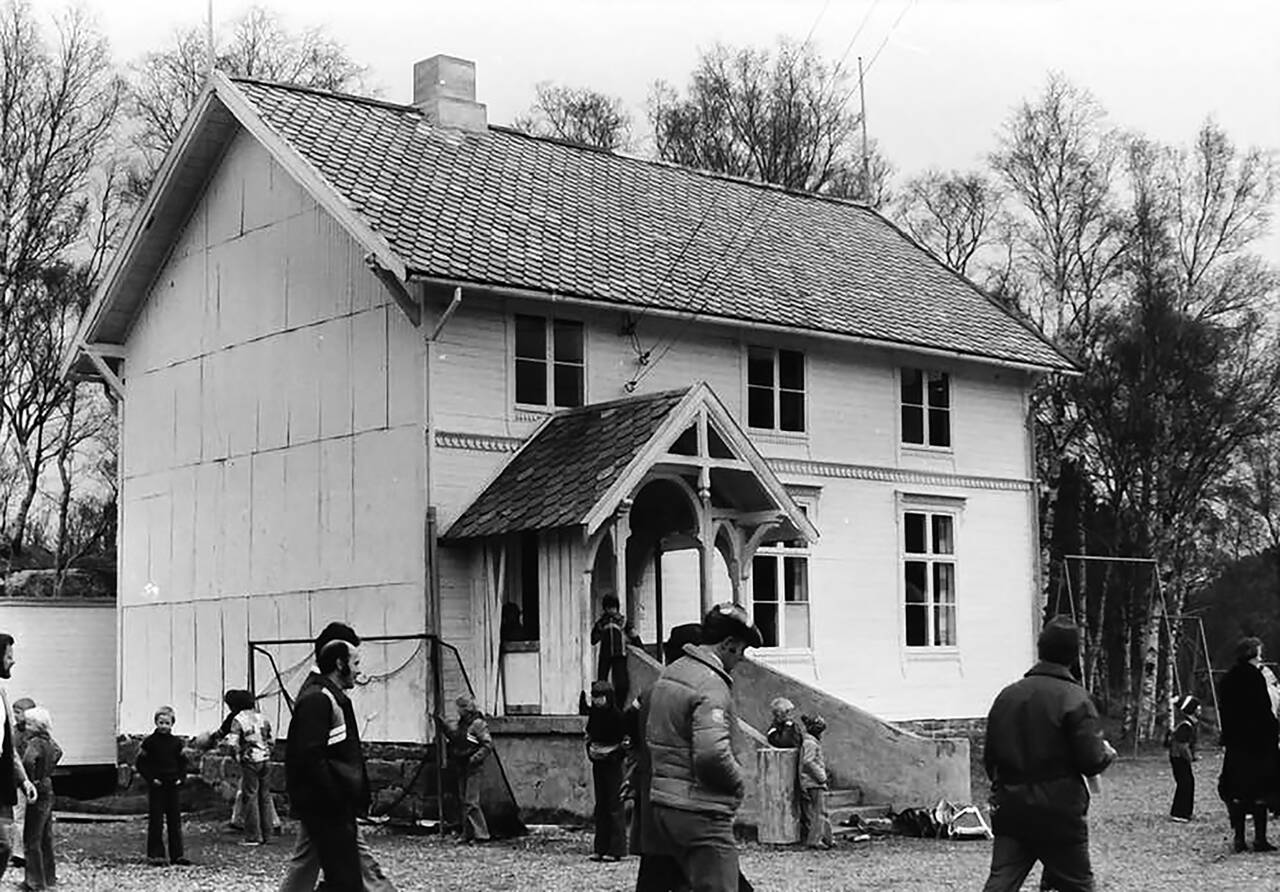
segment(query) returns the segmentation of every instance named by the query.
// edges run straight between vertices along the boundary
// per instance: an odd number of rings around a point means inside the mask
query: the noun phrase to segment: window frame
[[[742,415],[745,429],[750,433],[797,439],[803,439],[809,436],[810,425],[809,412],[811,401],[809,358],[806,350],[758,343],[744,342],[742,346]],[[772,366],[772,379],[770,385],[772,400],[772,426],[766,427],[753,425],[751,421],[751,400],[752,390],[764,386],[751,383],[751,356],[753,351],[767,351],[771,354]],[[781,399],[784,391],[788,393],[799,393],[802,401],[799,431],[781,428]],[[802,389],[784,388],[781,382],[781,352],[793,353],[799,357],[802,379]]]
[[[951,371],[906,364],[896,367],[894,378],[897,412],[896,419],[899,447],[904,450],[948,454],[953,453],[955,448],[955,376]],[[920,409],[921,415],[921,426],[923,441],[918,443],[905,440],[906,431],[903,421],[903,412],[908,407]],[[948,445],[938,445],[930,443],[931,430],[930,411],[946,411]],[[947,388],[947,402],[945,407],[934,407],[929,401],[929,375],[941,375],[945,377]],[[906,403],[904,391],[904,377],[907,372],[918,372],[922,375],[921,386],[922,403]]]
[[[755,559],[768,558],[775,562],[775,600],[766,602],[777,606],[777,621],[778,641],[786,642],[786,605],[802,602],[785,600],[785,560],[789,558],[802,560],[804,569],[804,587],[807,623],[807,646],[790,646],[786,644],[765,645],[758,649],[770,653],[812,654],[814,650],[813,591],[811,572],[813,553],[810,543],[804,542],[799,545],[790,545],[784,542],[759,545],[752,557],[752,570],[749,582],[744,588],[746,606],[753,622],[755,621]],[[816,523],[815,516],[816,500],[810,497],[801,497],[792,492],[794,499],[811,521]]]
[[[513,311],[510,315],[508,358],[511,377],[511,404],[518,411],[531,411],[541,413],[562,411],[588,405],[587,345],[588,337],[586,324],[580,319],[561,315],[519,311]],[[519,400],[519,369],[521,362],[541,362],[544,368],[544,399],[542,403]],[[522,357],[517,352],[518,337],[517,333],[521,318],[535,319],[541,321],[543,328],[543,354],[541,359]],[[557,405],[555,390],[557,366],[572,366],[579,369],[581,380],[578,397],[580,401],[575,405]],[[579,345],[582,360],[576,362],[557,360],[555,346],[557,322],[577,326],[581,335]]]
[[[913,656],[954,655],[959,653],[961,638],[959,628],[961,586],[960,581],[961,554],[960,537],[964,500],[935,497],[922,497],[900,494],[897,506],[898,544],[897,570],[898,580],[898,614],[902,632],[901,643],[906,653]],[[927,588],[923,604],[925,615],[925,644],[910,644],[908,638],[908,618],[907,573],[907,562],[925,563],[925,580]],[[907,547],[907,518],[909,514],[924,515],[926,552],[908,552]],[[949,552],[935,552],[933,522],[936,517],[944,517],[950,520],[951,548]],[[950,607],[953,638],[952,643],[938,644],[932,643],[937,637],[936,611],[940,607]],[[934,565],[951,566],[951,597],[949,602],[939,600],[935,587]]]

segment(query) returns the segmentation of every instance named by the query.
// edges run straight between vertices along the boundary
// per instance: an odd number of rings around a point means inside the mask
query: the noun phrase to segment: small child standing
[[[236,712],[221,745],[236,755],[241,771],[240,795],[243,802],[244,845],[255,846],[267,842],[271,828],[269,823],[271,811],[270,800],[271,795],[267,779],[273,740],[271,724],[257,708],[253,694],[246,690],[228,691],[227,705]]]
[[[772,723],[766,733],[767,741],[772,748],[800,748],[804,734],[795,718],[795,705],[786,697],[777,697],[770,701]]]
[[[621,796],[624,761],[625,717],[614,701],[614,687],[607,681],[595,681],[591,688],[591,701],[587,708],[586,739],[588,758],[591,764],[595,800],[594,819],[595,830],[592,860],[616,862],[626,856],[628,847],[625,820],[625,811]]]
[[[26,807],[26,798],[18,794],[16,803],[13,808],[13,820],[8,827],[10,847],[13,854],[11,862],[14,867],[21,867],[25,865],[23,832]],[[15,753],[20,759],[25,751],[27,737],[24,719],[26,711],[37,705],[30,697],[23,697],[10,704],[13,717],[13,744]]]
[[[1169,759],[1175,782],[1175,790],[1170,813],[1171,820],[1181,823],[1191,821],[1194,809],[1195,783],[1191,763],[1197,759],[1196,751],[1199,700],[1192,695],[1186,695],[1177,704],[1178,720],[1169,736]]]
[[[801,716],[804,733],[801,745],[799,775],[802,833],[806,846],[810,848],[829,849],[833,843],[833,832],[827,812],[826,799],[828,788],[828,779],[820,739],[826,728],[825,720],[820,716]]]
[[[33,707],[25,711],[26,745],[23,757],[23,765],[29,779],[38,792],[36,798],[28,804],[23,828],[25,860],[25,879],[23,888],[29,890],[41,890],[57,884],[53,839],[53,794],[52,773],[64,753],[51,736],[51,716],[45,708]]]
[[[188,770],[182,740],[172,734],[176,715],[171,706],[162,706],[154,713],[155,731],[142,741],[136,764],[137,771],[148,783],[149,805],[147,847],[148,862],[154,865],[170,863],[177,865],[190,865],[184,854],[179,797],[179,791]],[[166,854],[163,833],[166,822],[168,833],[168,858]]]

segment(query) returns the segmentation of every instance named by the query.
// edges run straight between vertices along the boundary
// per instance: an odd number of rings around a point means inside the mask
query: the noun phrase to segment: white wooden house
[[[104,379],[122,396],[119,731],[145,733],[158,703],[176,706],[180,730],[217,722],[221,690],[245,683],[249,639],[308,638],[330,619],[349,618],[365,636],[432,632],[455,646],[490,712],[571,714],[592,669],[588,631],[603,591],[619,591],[646,642],[722,598],[747,604],[768,640],[756,658],[892,720],[983,716],[994,693],[1031,662],[1036,621],[1036,506],[1026,398],[1034,377],[1072,367],[1045,341],[866,207],[537,138],[487,124],[469,63],[438,56],[416,66],[414,106],[214,76],[163,167],[86,320],[72,370]],[[424,740],[421,679],[381,687],[365,736],[377,740]],[[529,642],[501,647],[499,621],[504,601],[521,605]]]

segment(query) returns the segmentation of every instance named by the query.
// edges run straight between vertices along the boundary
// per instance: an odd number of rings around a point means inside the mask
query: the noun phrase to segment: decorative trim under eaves
[[[1025,492],[1032,488],[1033,482],[1025,479],[989,477],[907,469],[901,469],[787,458],[766,458],[768,465],[775,473],[801,476],[868,480],[884,482],[960,488]]]
[[[491,452],[515,452],[528,438],[522,437],[441,431],[435,433],[435,445],[442,448],[460,449],[472,451]]]

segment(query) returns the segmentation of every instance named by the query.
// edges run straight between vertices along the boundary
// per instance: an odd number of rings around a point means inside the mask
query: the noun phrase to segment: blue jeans
[[[268,761],[257,763],[241,762],[241,791],[244,801],[244,829],[246,840],[250,842],[265,842],[272,829],[266,824],[269,811],[268,801],[271,795],[267,781]]]

